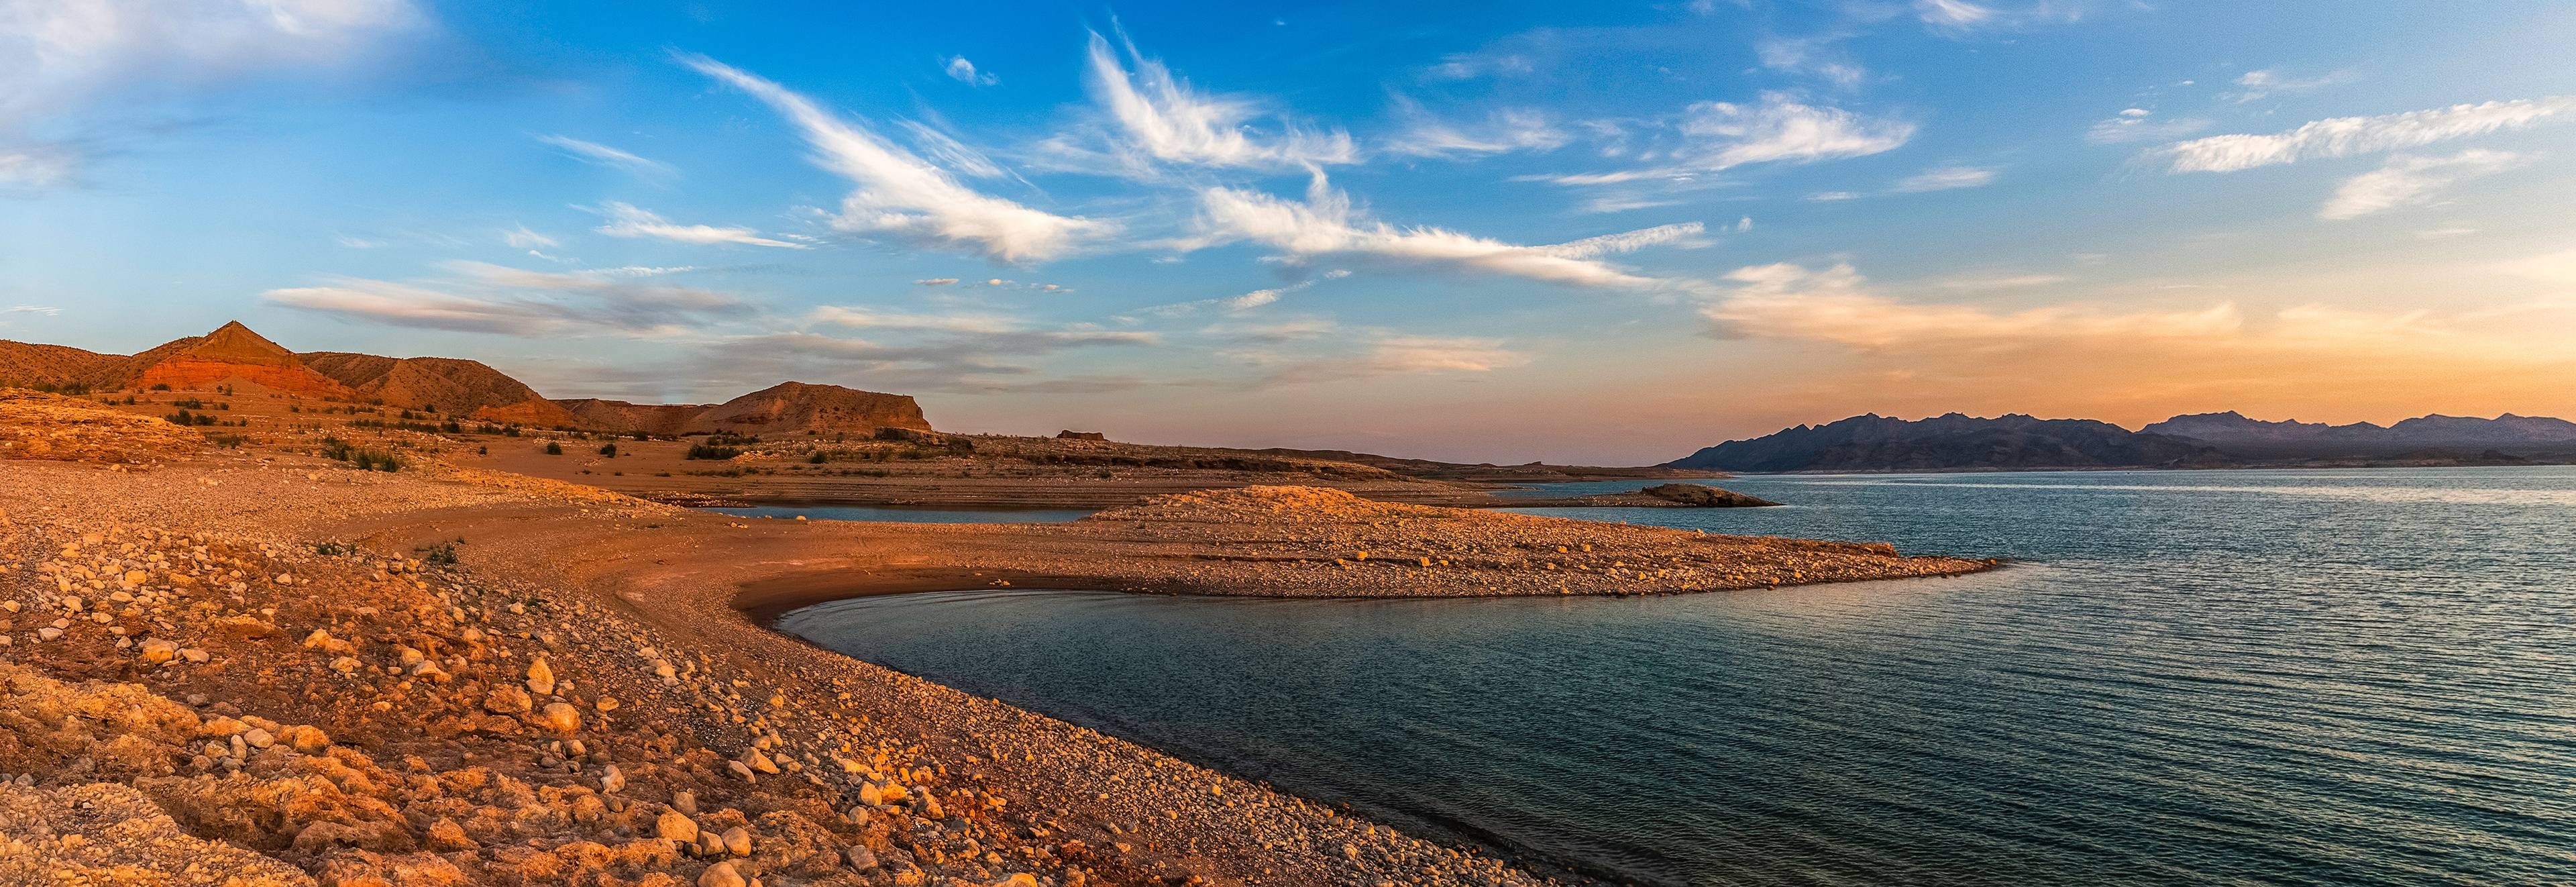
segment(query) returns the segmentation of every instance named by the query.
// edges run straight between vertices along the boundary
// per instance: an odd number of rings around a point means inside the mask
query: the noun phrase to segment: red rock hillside
[[[689,430],[753,435],[760,434],[811,431],[830,433],[873,434],[877,429],[890,427],[924,431],[932,430],[913,397],[864,391],[837,386],[787,382],[727,401],[696,416]]]
[[[0,341],[0,387],[81,384],[102,390],[145,390],[161,384],[178,391],[202,391],[228,385],[293,395],[378,403],[410,410],[433,407],[436,414],[494,423],[668,436],[696,433],[769,434],[814,433],[870,435],[885,427],[931,431],[914,398],[829,385],[787,382],[719,404],[642,404],[600,399],[551,400],[491,366],[472,360],[429,357],[396,358],[350,352],[291,352],[235,321],[206,335],[179,339],[128,358],[62,346]]]
[[[661,436],[677,436],[689,430],[691,422],[701,413],[714,407],[706,404],[663,405],[659,404],[637,404],[624,401],[590,398],[561,400],[556,402],[577,416],[583,427],[620,432],[640,432]]]
[[[177,390],[204,390],[223,385],[250,385],[281,393],[317,397],[352,397],[355,393],[345,385],[306,366],[293,353],[236,322],[229,322],[207,335],[176,340],[128,358],[98,373],[91,382],[98,387],[144,389],[163,384]]]
[[[297,356],[308,366],[346,385],[361,396],[408,408],[434,407],[448,415],[538,427],[580,427],[586,423],[564,407],[546,399],[525,384],[479,361],[432,357],[397,358],[342,352],[308,352]]]

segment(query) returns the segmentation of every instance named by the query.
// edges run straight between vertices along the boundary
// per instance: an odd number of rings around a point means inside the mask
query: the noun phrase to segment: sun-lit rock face
[[[883,427],[926,431],[932,430],[917,403],[909,396],[855,390],[838,386],[787,382],[729,400],[700,414],[690,422],[690,430],[747,434],[816,431],[821,432],[870,434]]]
[[[280,393],[317,397],[350,397],[355,394],[349,387],[305,365],[296,355],[237,322],[230,322],[207,335],[177,340],[133,356],[105,373],[99,381],[112,388],[143,389],[165,384],[175,390],[207,390],[218,386],[248,384]]]

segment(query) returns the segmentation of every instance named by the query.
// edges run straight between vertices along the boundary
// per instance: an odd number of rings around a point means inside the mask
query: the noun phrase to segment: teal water
[[[1720,482],[1792,507],[1718,510],[1606,509],[1543,513],[1734,532],[1895,541],[1905,549],[2020,558],[2023,564],[1975,577],[1633,599],[1286,601],[980,591],[857,599],[789,613],[782,627],[835,649],[1112,732],[1410,828],[1655,884],[2576,884],[2576,468],[1755,477]]]
[[[1052,523],[1078,520],[1092,513],[1088,510],[1068,509],[950,509],[856,506],[747,506],[743,507],[714,507],[707,510],[734,516],[791,520],[800,516],[813,520],[838,520],[909,523]]]

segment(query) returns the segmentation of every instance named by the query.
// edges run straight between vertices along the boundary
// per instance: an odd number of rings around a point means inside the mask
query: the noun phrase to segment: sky
[[[915,395],[938,428],[1006,434],[1092,429],[1137,442],[1341,448],[1478,462],[1659,463],[1721,441],[1859,414],[2021,413],[2142,424],[2176,414],[2234,409],[2262,419],[2388,422],[2425,413],[2576,415],[2576,53],[2576,6],[2560,2],[2199,3],[2062,0],[1585,3],[455,4],[413,0],[0,0],[0,337],[128,353],[238,319],[291,348],[479,358],[554,396],[711,403],[788,378]]]

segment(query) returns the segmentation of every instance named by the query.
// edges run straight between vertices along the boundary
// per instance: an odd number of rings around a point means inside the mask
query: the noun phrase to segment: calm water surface
[[[747,507],[715,507],[707,510],[734,516],[791,520],[799,516],[814,520],[839,520],[914,523],[1051,523],[1078,520],[1092,513],[1088,510],[1068,509],[942,509],[856,506],[751,506]]]
[[[982,591],[859,599],[790,613],[783,627],[832,648],[1122,735],[1415,829],[1561,860],[1636,881],[1675,884],[2576,884],[2576,468],[1746,477],[1720,483],[1794,507],[1721,510],[1587,509],[1543,513],[1734,532],[1893,541],[1909,550],[2017,557],[2029,563],[1978,577],[1621,600],[1281,601]]]

